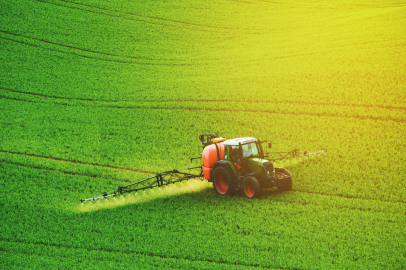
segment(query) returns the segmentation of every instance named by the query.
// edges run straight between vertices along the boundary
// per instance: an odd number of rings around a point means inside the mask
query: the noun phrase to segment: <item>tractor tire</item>
[[[251,198],[259,198],[260,194],[260,186],[257,179],[256,178],[251,176],[248,176],[244,178],[242,184],[242,189],[245,196]]]
[[[220,166],[220,167],[215,168],[213,172],[213,187],[217,194],[222,195],[232,195],[234,192],[234,188],[232,180],[232,177],[228,170],[224,167]]]
[[[281,191],[290,191],[292,188],[292,180],[290,179],[289,183],[286,185],[282,186],[278,186],[278,190]],[[288,175],[291,176],[288,170],[284,168],[278,171],[278,173],[283,173]]]

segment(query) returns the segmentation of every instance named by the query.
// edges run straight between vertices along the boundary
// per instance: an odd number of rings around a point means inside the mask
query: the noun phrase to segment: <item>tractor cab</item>
[[[229,149],[230,156],[237,156],[241,154],[243,158],[254,157],[262,157],[262,151],[261,147],[258,143],[258,140],[254,138],[248,137],[244,137],[246,138],[240,138],[228,140],[224,141],[222,144],[226,146],[226,149]]]
[[[243,167],[243,166],[249,158],[262,158],[262,151],[261,147],[258,143],[257,139],[249,137],[239,138],[227,140],[221,143],[225,146],[224,160],[228,160],[232,162],[236,167],[239,172]]]
[[[264,176],[269,176],[269,174],[273,172],[273,168],[272,163],[264,159],[264,154],[260,140],[252,137],[245,137],[239,138],[226,140],[220,143],[224,146],[224,154],[223,161],[229,161],[235,166],[238,175],[256,172],[261,174]]]

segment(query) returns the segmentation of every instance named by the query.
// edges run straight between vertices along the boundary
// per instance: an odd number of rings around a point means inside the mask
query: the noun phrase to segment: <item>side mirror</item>
[[[272,143],[270,142],[268,142],[268,148],[272,148]]]

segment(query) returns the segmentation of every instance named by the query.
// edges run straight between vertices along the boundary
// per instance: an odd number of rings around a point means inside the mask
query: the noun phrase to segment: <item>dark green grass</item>
[[[251,0],[231,1],[152,1],[1,1],[0,13],[0,186],[3,191],[0,201],[0,214],[3,218],[0,234],[0,268],[87,268],[92,267],[150,269],[245,269],[253,267],[271,269],[402,269],[406,263],[404,226],[405,222],[405,80],[405,5],[396,1],[319,2],[295,1],[273,2]],[[153,173],[192,166],[188,158],[197,156],[203,151],[197,135],[208,132],[229,138],[249,135],[250,128],[254,137],[272,140],[274,152],[295,149],[314,151],[328,148],[328,154],[315,158],[297,159],[276,163],[289,169],[293,176],[293,191],[281,193],[274,189],[265,191],[259,200],[249,200],[241,196],[223,197],[215,195],[209,183],[193,181],[82,206],[79,201],[147,177]]]
[[[85,2],[51,1],[27,1],[2,3],[0,38],[2,48],[1,87],[15,91],[60,97],[99,100],[159,101],[164,100],[218,100],[300,102],[350,104],[404,108],[405,63],[395,59],[404,59],[403,41],[405,20],[404,7],[395,2],[344,4],[332,6],[325,2],[312,5],[297,2],[271,3],[256,1],[252,3],[221,1],[213,3],[158,2],[156,6],[146,7],[145,3]]]
[[[204,188],[196,192],[174,195],[168,194],[154,200],[115,207],[113,203],[103,202],[105,207],[97,211],[86,212],[69,210],[77,201],[77,197],[86,193],[84,184],[104,180],[40,169],[2,163],[1,172],[3,181],[2,188],[7,194],[7,200],[2,201],[1,213],[5,221],[0,237],[2,254],[7,253],[11,257],[2,263],[7,263],[20,257],[33,259],[36,266],[42,265],[51,269],[59,261],[62,268],[94,262],[109,267],[119,267],[129,262],[131,253],[135,256],[134,268],[144,268],[138,261],[145,259],[146,267],[158,265],[183,268],[192,267],[235,268],[239,265],[246,266],[271,266],[277,268],[327,268],[331,267],[359,269],[365,268],[400,267],[405,261],[404,231],[402,225],[405,221],[405,209],[402,203],[387,203],[375,200],[352,199],[296,192],[282,193],[270,189],[260,200],[251,200],[240,196],[219,197],[211,190],[207,193]],[[74,260],[67,260],[68,254],[74,256]],[[25,264],[15,262],[16,266]]]
[[[274,145],[271,151],[282,151],[298,148],[302,151],[314,151],[328,148],[328,153],[325,157],[313,159],[298,159],[280,163],[290,170],[295,177],[294,189],[325,194],[339,195],[360,198],[399,202],[405,202],[403,190],[404,182],[403,164],[405,143],[403,139],[404,123],[389,121],[340,117],[317,116],[245,112],[207,111],[203,114],[201,110],[159,109],[146,111],[142,109],[124,108],[106,108],[81,104],[77,106],[71,103],[63,104],[17,101],[5,99],[2,105],[4,118],[0,122],[3,129],[1,150],[18,160],[24,154],[98,165],[105,165],[154,172],[198,166],[199,162],[190,163],[189,158],[200,155],[202,147],[198,135],[210,131],[227,138],[248,135],[248,129],[254,129],[254,136],[264,139],[273,139]],[[226,118],[231,125],[223,126]],[[244,124],[244,119],[249,119],[249,125]]]
[[[88,266],[113,269],[237,269],[250,269],[250,267],[239,265],[230,265],[222,263],[208,262],[174,258],[164,258],[147,254],[128,253],[98,250],[92,250],[76,248],[49,245],[45,244],[29,244],[18,242],[5,242],[3,241],[1,245],[2,252],[0,253],[1,263],[0,265],[6,268],[13,268],[50,269],[54,268],[63,269],[82,269],[90,267]],[[256,269],[265,269],[258,266]],[[265,268],[269,270],[274,268]]]

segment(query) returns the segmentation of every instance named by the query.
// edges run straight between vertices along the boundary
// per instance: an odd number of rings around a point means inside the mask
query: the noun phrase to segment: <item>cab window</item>
[[[257,147],[255,143],[249,143],[251,144],[242,145],[243,153],[243,157],[245,158],[251,156],[258,156],[258,151]]]

